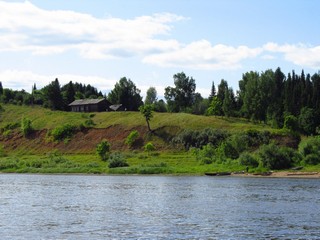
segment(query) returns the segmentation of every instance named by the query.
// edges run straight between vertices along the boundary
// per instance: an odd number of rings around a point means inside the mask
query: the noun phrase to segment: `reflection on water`
[[[0,227],[1,239],[263,239],[317,239],[320,235],[320,194],[319,187],[320,179],[274,179],[252,178],[214,177],[128,176],[91,176],[57,175],[17,175],[0,175]]]

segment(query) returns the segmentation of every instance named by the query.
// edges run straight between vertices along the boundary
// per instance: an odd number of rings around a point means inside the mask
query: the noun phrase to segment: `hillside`
[[[92,113],[81,113],[53,111],[36,106],[32,107],[26,106],[4,105],[4,111],[1,116],[0,128],[4,128],[9,125],[19,124],[23,116],[30,119],[35,130],[28,138],[24,138],[18,127],[1,136],[0,143],[7,152],[13,152],[21,154],[34,154],[45,153],[54,149],[70,154],[75,153],[94,153],[96,145],[103,139],[107,139],[111,144],[113,150],[128,150],[128,148],[124,143],[126,138],[132,130],[138,130],[140,137],[134,148],[138,150],[142,148],[144,143],[151,140],[157,145],[157,149],[165,149],[170,150],[169,140],[176,134],[184,129],[201,129],[208,128],[225,129],[231,132],[238,132],[250,129],[263,130],[268,130],[276,133],[276,130],[262,124],[254,124],[244,119],[200,116],[182,113],[155,113],[151,121],[151,127],[155,133],[151,135],[148,133],[145,121],[142,115],[138,112],[114,112]],[[46,136],[48,131],[62,125],[67,123],[78,126],[85,123],[90,118],[94,123],[91,128],[79,131],[72,137],[66,141],[58,142],[48,141]]]

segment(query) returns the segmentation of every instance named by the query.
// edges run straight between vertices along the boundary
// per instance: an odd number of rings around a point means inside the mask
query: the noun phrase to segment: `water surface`
[[[89,176],[67,175],[5,175],[0,175],[0,227],[1,239],[318,239],[320,235],[320,202],[319,179],[275,179],[253,178],[215,177],[182,177],[160,176]]]

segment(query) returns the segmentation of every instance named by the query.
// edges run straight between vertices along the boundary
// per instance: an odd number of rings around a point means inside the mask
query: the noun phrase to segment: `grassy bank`
[[[152,135],[148,132],[144,117],[138,112],[75,113],[71,112],[51,111],[37,106],[31,107],[11,105],[4,105],[4,111],[0,116],[0,127],[2,131],[0,138],[0,172],[33,173],[78,173],[101,174],[173,174],[202,175],[206,172],[237,172],[246,170],[246,165],[250,166],[249,172],[263,172],[269,170],[261,167],[262,163],[275,165],[279,158],[286,158],[290,163],[285,166],[291,167],[304,164],[304,171],[316,171],[320,170],[317,158],[317,152],[308,155],[308,151],[301,155],[297,150],[298,142],[296,135],[279,129],[274,129],[264,124],[253,123],[243,119],[201,116],[182,113],[155,113],[151,121]],[[104,138],[111,144],[111,153],[120,152],[129,166],[125,167],[109,168],[109,163],[101,160],[96,154],[96,147]],[[66,138],[54,140],[51,131],[65,124],[71,124],[76,127],[74,132]],[[24,136],[19,125],[22,118],[30,118],[34,132],[29,136]],[[134,130],[138,130],[139,136],[135,144],[129,147],[125,142],[126,138]],[[144,153],[144,145],[150,141],[155,147],[155,152]],[[187,128],[188,132],[180,136],[178,145],[173,144],[171,139],[177,136]],[[90,128],[83,127],[89,119],[91,123]],[[4,131],[7,126],[15,126],[15,128]],[[315,147],[319,145],[320,140],[313,143]],[[285,149],[293,146],[294,150]],[[268,145],[260,150],[262,145]],[[208,145],[209,137],[212,141]],[[308,150],[306,143],[304,148]],[[290,158],[296,158],[292,162]]]
[[[219,171],[240,171],[245,169],[236,162],[221,164],[203,164],[197,160],[193,155],[187,152],[173,152],[153,153],[152,156],[145,153],[124,153],[124,156],[130,167],[114,168],[109,168],[108,163],[100,160],[97,155],[91,154],[81,154],[63,155],[56,152],[52,152],[45,155],[24,155],[22,156],[12,155],[0,158],[0,172],[7,173],[74,173],[97,174],[168,174],[185,175],[202,175],[206,172]]]

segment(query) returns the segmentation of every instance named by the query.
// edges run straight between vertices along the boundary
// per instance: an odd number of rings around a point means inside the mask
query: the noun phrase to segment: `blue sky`
[[[299,74],[303,68],[306,73],[312,74],[320,70],[320,33],[319,29],[320,17],[320,0],[292,0],[288,1],[270,0],[175,0],[152,1],[148,0],[56,0],[0,1],[0,80],[5,88],[30,90],[34,82],[39,88],[48,84],[57,77],[62,85],[70,81],[91,84],[107,94],[121,77],[130,78],[140,90],[143,96],[150,86],[156,87],[159,97],[163,96],[164,88],[173,85],[173,75],[182,71],[195,79],[197,87],[196,91],[201,93],[204,98],[209,96],[212,80],[217,87],[221,79],[225,79],[234,90],[238,90],[238,82],[244,73],[251,70],[259,72],[280,67],[285,74],[293,70]]]

